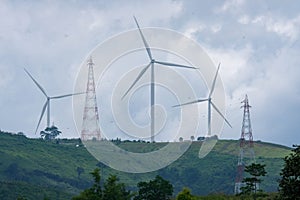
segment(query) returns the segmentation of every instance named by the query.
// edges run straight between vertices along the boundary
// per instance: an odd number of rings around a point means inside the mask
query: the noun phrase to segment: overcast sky
[[[24,67],[36,78],[50,96],[72,93],[74,89],[75,80],[81,64],[92,49],[100,43],[116,34],[136,28],[132,15],[137,16],[141,27],[159,27],[175,30],[198,42],[208,54],[216,65],[221,62],[220,76],[224,85],[226,96],[226,116],[232,124],[233,128],[224,127],[221,137],[228,139],[238,139],[240,136],[243,112],[240,108],[244,95],[248,94],[251,107],[251,118],[254,140],[261,140],[290,146],[300,142],[299,122],[300,102],[300,55],[300,3],[296,1],[248,1],[238,0],[216,1],[176,1],[58,1],[10,1],[0,0],[0,129],[4,131],[23,132],[30,137],[37,137],[34,132],[41,111],[46,99],[34,84],[24,72]],[[61,137],[78,137],[73,119],[72,108],[72,98],[51,101],[51,120],[63,133]],[[202,123],[199,131],[195,135],[205,135],[206,126]],[[108,127],[112,119],[106,119],[100,122],[101,126]],[[106,94],[97,94],[98,104]],[[45,127],[46,117],[41,124],[40,131]],[[207,90],[198,95],[207,94]],[[166,128],[173,129],[169,124]],[[144,116],[139,119],[147,120]],[[139,105],[138,109],[144,109]],[[205,117],[206,113],[200,113]]]

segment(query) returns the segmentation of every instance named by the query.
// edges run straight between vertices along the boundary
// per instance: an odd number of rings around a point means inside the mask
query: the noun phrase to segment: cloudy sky
[[[0,130],[16,132],[21,131],[30,137],[37,137],[34,132],[39,116],[46,99],[24,72],[24,67],[32,74],[45,89],[49,96],[59,95],[74,92],[74,84],[81,64],[92,49],[100,43],[116,34],[136,28],[132,16],[136,15],[142,27],[159,27],[175,30],[198,42],[211,58],[216,65],[221,62],[220,76],[224,85],[226,96],[226,116],[234,128],[224,127],[221,138],[236,139],[240,137],[242,119],[241,100],[248,94],[251,107],[251,116],[254,139],[282,144],[289,146],[300,141],[299,123],[300,99],[300,58],[299,54],[300,46],[299,40],[300,34],[300,4],[296,1],[245,1],[241,0],[213,1],[164,1],[26,1],[9,1],[1,0],[0,6]],[[51,101],[51,120],[63,133],[62,137],[78,137],[73,119],[72,98]],[[100,122],[102,127],[108,127],[113,119],[107,119]],[[204,124],[195,135],[202,135],[206,128]],[[99,103],[105,94],[97,94]],[[40,128],[45,127],[45,117]],[[208,91],[204,91],[198,96],[205,95]],[[145,109],[139,105],[136,109]],[[166,128],[173,129],[169,124]]]

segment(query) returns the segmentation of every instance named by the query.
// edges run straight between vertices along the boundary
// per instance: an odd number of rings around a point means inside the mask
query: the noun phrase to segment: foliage
[[[253,194],[254,199],[256,199],[257,194],[258,190],[258,184],[262,182],[262,179],[260,179],[261,176],[265,176],[267,173],[265,169],[265,165],[264,164],[260,164],[253,163],[250,165],[246,166],[244,171],[250,174],[251,176],[252,177],[247,177],[243,179],[243,182],[247,185],[241,188],[242,192],[242,194]],[[259,190],[260,193],[259,194],[263,195],[262,192],[262,190]]]
[[[100,183],[101,178],[99,172],[100,170],[97,168],[92,172],[91,173],[94,179],[94,183],[92,187],[87,189],[86,189],[77,196],[72,198],[74,200],[103,200],[102,195],[102,191]]]
[[[181,192],[180,191],[176,197],[176,200],[193,200],[194,198],[192,194],[191,193],[190,189],[185,187]]]
[[[253,199],[253,195],[245,195],[239,196],[235,195],[217,194],[209,194],[211,195],[201,196],[194,196],[194,199],[192,200],[251,200]],[[278,194],[276,193],[266,193],[262,196],[259,196],[258,199],[261,200],[273,200],[278,199]]]
[[[201,136],[199,137],[197,137],[197,141],[201,141],[205,140],[205,137]]]
[[[84,168],[80,167],[77,167],[76,172],[77,170],[78,178],[79,180],[80,178],[80,176],[83,172],[84,174]]]
[[[9,199],[28,200],[45,199],[45,197],[49,197],[51,199],[63,200],[72,198],[70,197],[72,196],[63,191],[60,191],[56,189],[52,188],[45,187],[41,184],[42,185],[33,185],[29,184],[19,181],[1,181],[0,179],[0,199],[3,200]]]
[[[91,173],[94,179],[94,183],[92,187],[87,189],[86,189],[77,196],[72,198],[74,200],[130,200],[132,195],[131,196],[131,192],[126,190],[125,185],[124,183],[118,183],[119,179],[114,175],[110,175],[104,184],[104,189],[102,190],[100,182],[101,179],[100,172],[99,168],[97,168],[92,172]]]
[[[76,170],[79,162],[81,167],[91,172],[98,161],[90,155],[84,147],[75,148],[78,143],[78,139],[60,140],[61,145],[58,145],[54,142],[46,142],[41,139],[31,139],[20,135],[2,132],[0,130],[0,199],[16,199],[20,196],[25,196],[28,200],[35,199],[43,199],[47,197],[51,199],[69,199],[91,184],[91,182],[88,178],[88,173],[84,174],[81,174],[81,180],[78,180]]]
[[[285,163],[283,168],[280,174],[281,175],[281,179],[279,182],[279,186],[280,198],[283,199],[288,199],[292,200],[296,199],[300,199],[300,195],[299,197],[300,191],[300,146],[298,145],[294,145],[295,149],[292,149],[292,153],[284,158]]]
[[[54,139],[61,133],[56,126],[52,125],[51,127],[47,127],[45,130],[40,132],[41,137],[46,140],[52,140]]]
[[[170,199],[173,193],[173,187],[170,183],[170,182],[164,179],[160,176],[156,176],[154,180],[150,180],[149,182],[139,182],[138,185],[138,192],[137,196],[135,196],[134,200],[166,200]]]
[[[116,175],[110,175],[106,181],[104,185],[103,198],[103,200],[130,200],[132,196],[130,191],[126,190],[125,185],[124,183],[118,183],[119,180]]]
[[[21,194],[29,200],[34,199],[43,199],[44,195],[51,199],[70,199],[93,184],[89,173],[81,173],[79,180],[78,178],[77,166],[83,168],[85,172],[92,172],[97,165],[98,161],[81,144],[79,139],[57,139],[59,144],[54,141],[45,141],[41,139],[26,138],[25,136],[0,131],[0,181],[10,183],[0,183],[0,199],[16,199]],[[118,178],[127,185],[129,190],[137,191],[137,183],[143,181],[148,181],[154,179],[157,174],[172,183],[175,195],[184,187],[188,187],[192,190],[194,195],[205,195],[216,192],[221,192],[225,194],[232,194],[234,186],[234,179],[236,172],[236,160],[238,153],[238,143],[234,140],[219,140],[211,152],[204,159],[198,159],[198,155],[202,142],[200,141],[194,141],[186,152],[177,160],[168,166],[157,171],[143,174],[132,174],[120,172],[114,170],[105,165],[101,169],[101,177],[107,177],[111,174],[118,174]],[[254,145],[258,163],[266,164],[266,169],[268,173],[261,185],[266,191],[277,191],[279,175],[281,169],[284,162],[283,158],[290,153],[290,149],[286,147],[263,142]],[[121,141],[117,147],[133,152],[142,153],[158,150],[169,143],[158,142],[154,143]],[[9,168],[17,172],[16,177],[13,173],[9,173]],[[13,193],[8,191],[19,191],[19,193]]]
[[[201,196],[195,197],[195,200],[240,200],[241,198],[241,197],[229,195],[221,194],[212,194],[205,196]],[[246,197],[244,198],[242,199],[244,200],[250,200],[251,198]]]

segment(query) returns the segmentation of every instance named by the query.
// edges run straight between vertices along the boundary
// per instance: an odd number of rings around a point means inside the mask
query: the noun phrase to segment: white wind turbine
[[[150,61],[149,64],[144,67],[139,74],[135,80],[129,88],[125,93],[122,98],[123,99],[129,92],[140,79],[149,68],[151,67],[151,80],[150,93],[150,97],[151,115],[150,113],[151,121],[151,140],[153,143],[154,139],[154,134],[155,128],[154,119],[155,109],[154,111],[155,99],[155,71],[154,64],[158,64],[166,66],[177,67],[182,68],[197,69],[197,68],[189,66],[172,63],[160,61],[155,60],[152,56],[152,54],[149,46],[142,32],[135,16],[133,16],[136,24],[137,26],[142,39],[148,55]]]
[[[24,68],[25,71],[37,86],[45,96],[46,97],[46,101],[42,109],[42,111],[36,128],[35,133],[35,135],[37,131],[44,114],[47,107],[47,127],[50,127],[50,100],[53,99],[58,99],[75,95],[82,94],[84,93],[65,94],[67,95],[54,96],[52,97],[47,95],[47,94],[43,88],[41,86],[33,77],[28,71]]]
[[[224,116],[213,102],[212,99],[212,95],[214,90],[217,77],[220,66],[220,62],[219,64],[214,78],[211,89],[207,98],[205,99],[200,99],[193,101],[177,105],[176,105],[172,107],[177,107],[186,105],[198,103],[207,101],[208,103],[208,137],[212,136],[211,135],[211,106],[217,111],[220,116],[224,119],[228,126],[232,128],[231,124],[229,122]]]

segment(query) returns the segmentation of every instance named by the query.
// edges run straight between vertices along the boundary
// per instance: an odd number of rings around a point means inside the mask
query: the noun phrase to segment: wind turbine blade
[[[177,107],[186,105],[193,104],[206,101],[209,99],[200,99],[198,100],[197,100],[185,103],[172,106],[173,107]]]
[[[33,81],[38,87],[46,97],[48,97],[45,91],[41,86],[32,76],[28,71],[24,68],[25,71]]]
[[[37,131],[41,121],[45,112],[46,108],[48,104],[48,100],[47,100],[43,107],[39,120],[36,128],[35,133],[35,135]]]
[[[143,75],[145,73],[152,63],[150,62],[146,67],[142,69],[142,70],[139,74],[135,80],[129,88],[122,97],[121,99],[123,99],[129,92],[134,86]]]
[[[209,95],[209,99],[210,98],[214,90],[217,77],[220,66],[221,63],[219,63],[215,76],[213,82]]]
[[[232,128],[231,124],[229,122],[219,110],[213,102],[211,100],[211,104],[213,107],[221,116],[229,126],[230,127]]]
[[[76,93],[63,95],[52,97],[49,98],[51,99],[57,99],[71,96],[82,94],[85,94],[83,92],[81,93]]]
[[[150,59],[151,61],[153,59],[152,56],[150,48],[146,40],[145,39],[145,38],[142,32],[135,16],[133,16],[136,24],[138,28],[143,41],[145,47],[147,52]]]
[[[172,63],[157,61],[155,60],[154,62],[158,64],[169,66],[177,67],[184,68],[197,69],[199,68],[189,66],[183,65]]]

